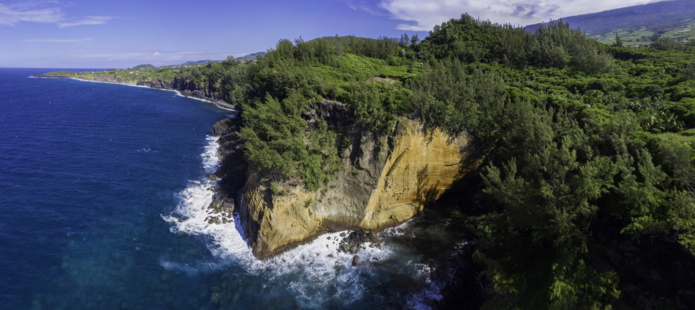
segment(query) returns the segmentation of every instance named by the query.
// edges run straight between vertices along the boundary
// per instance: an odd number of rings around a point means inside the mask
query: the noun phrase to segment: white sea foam
[[[208,143],[207,144],[202,155],[202,160],[204,168],[207,173],[213,173],[217,169],[219,165],[218,148],[218,143],[219,137],[212,137],[208,136],[206,139]]]
[[[188,187],[178,194],[180,201],[173,213],[169,215],[162,215],[163,219],[172,224],[171,232],[206,236],[211,253],[227,263],[241,266],[250,274],[262,275],[267,278],[267,285],[288,288],[296,294],[299,305],[304,308],[319,308],[331,299],[349,302],[362,299],[365,292],[368,279],[364,274],[374,274],[374,265],[390,258],[394,252],[388,242],[380,249],[365,243],[365,249],[358,252],[361,262],[358,266],[352,266],[353,255],[338,251],[341,232],[330,233],[319,236],[311,242],[297,247],[266,261],[261,261],[255,258],[243,234],[238,215],[235,213],[234,222],[220,223],[209,223],[205,220],[214,213],[207,209],[213,199],[213,193],[209,188],[214,184],[207,178],[190,182]],[[206,172],[212,173],[218,165],[217,146],[217,138],[210,137],[202,157]],[[163,268],[180,270],[190,274],[215,270],[202,266],[194,266],[163,260],[159,262]],[[403,229],[409,226],[411,222],[407,222],[398,227],[389,229],[380,234],[388,236],[403,235]]]

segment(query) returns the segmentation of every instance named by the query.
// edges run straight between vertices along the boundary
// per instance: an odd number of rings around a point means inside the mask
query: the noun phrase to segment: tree
[[[307,124],[301,117],[302,106],[297,93],[293,90],[289,98],[281,102],[268,94],[263,102],[258,101],[255,106],[245,105],[243,111],[244,125],[241,129],[239,135],[245,142],[247,159],[262,172],[268,174],[274,174],[284,177],[291,177],[296,175],[299,161],[306,157],[306,148],[302,139]]]
[[[616,39],[616,43],[615,41],[614,46],[619,47],[623,47],[623,43],[619,36],[617,32],[615,32]]]
[[[612,181],[617,173],[611,158],[592,152],[590,138],[576,121],[570,120],[565,112],[555,112],[544,107],[533,107],[527,102],[518,102],[509,105],[500,126],[509,130],[497,153],[505,154],[486,168],[483,177],[486,187],[484,193],[503,208],[503,212],[484,216],[477,227],[483,236],[500,233],[513,240],[498,243],[499,237],[489,241],[481,237],[480,250],[477,255],[488,268],[485,273],[496,281],[492,308],[503,307],[509,303],[523,302],[531,308],[595,308],[608,305],[619,296],[616,273],[610,271],[600,272],[589,264],[589,227],[599,208],[598,199],[612,188]],[[509,243],[517,244],[509,248]]]
[[[410,41],[413,47],[418,43],[419,43],[419,38],[417,34],[416,34],[412,36]]]
[[[410,40],[408,35],[406,34],[408,33],[404,33],[401,37],[399,42],[401,47],[406,47]]]
[[[339,36],[336,34],[335,38],[336,52],[338,57],[342,57],[342,48]]]

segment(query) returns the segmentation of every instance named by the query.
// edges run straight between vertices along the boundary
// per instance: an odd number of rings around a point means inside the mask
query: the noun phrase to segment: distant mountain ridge
[[[612,42],[615,38],[615,32],[618,32],[622,40],[626,38],[634,43],[646,42],[645,37],[650,37],[655,34],[668,36],[676,39],[687,40],[695,37],[695,1],[689,0],[674,0],[634,6],[594,13],[565,17],[560,19],[569,24],[573,28],[578,28],[586,32],[588,36],[604,43]],[[533,32],[540,27],[541,23],[525,26],[526,31]]]

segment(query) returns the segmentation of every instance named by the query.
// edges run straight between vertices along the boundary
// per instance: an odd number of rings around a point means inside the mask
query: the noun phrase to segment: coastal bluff
[[[263,178],[254,167],[243,160],[235,131],[239,125],[239,119],[226,119],[215,124],[212,131],[220,136],[220,153],[222,160],[220,168],[212,177],[219,178],[214,200],[210,207],[223,216],[231,214],[232,210],[238,212],[243,230],[255,256],[261,259],[269,258],[315,238],[325,232],[352,229],[377,231],[400,224],[414,217],[429,203],[437,199],[458,179],[475,168],[476,163],[467,163],[469,136],[462,134],[453,136],[437,128],[423,128],[419,122],[402,118],[390,132],[378,135],[358,126],[345,125],[344,111],[336,103],[324,102],[315,105],[312,113],[320,115],[332,127],[350,128],[338,136],[337,142],[346,146],[340,153],[344,169],[338,172],[333,179],[313,192],[307,191],[301,182],[293,181],[276,182],[271,186],[269,181]]]

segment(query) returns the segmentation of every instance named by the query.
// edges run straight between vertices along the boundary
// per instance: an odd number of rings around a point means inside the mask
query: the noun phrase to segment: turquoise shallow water
[[[383,234],[390,241],[382,250],[372,249],[360,253],[365,263],[356,268],[349,265],[352,256],[336,254],[335,234],[323,236],[313,242],[266,262],[254,260],[234,224],[206,225],[204,208],[212,198],[207,175],[214,170],[216,141],[208,136],[212,124],[230,113],[207,103],[178,96],[175,92],[62,79],[35,79],[28,76],[51,70],[31,69],[0,69],[0,244],[0,305],[5,309],[200,309],[307,308],[422,307],[437,296],[432,294],[435,284],[430,281],[425,257],[411,246],[420,231],[416,223],[405,224],[405,233],[392,230]]]

